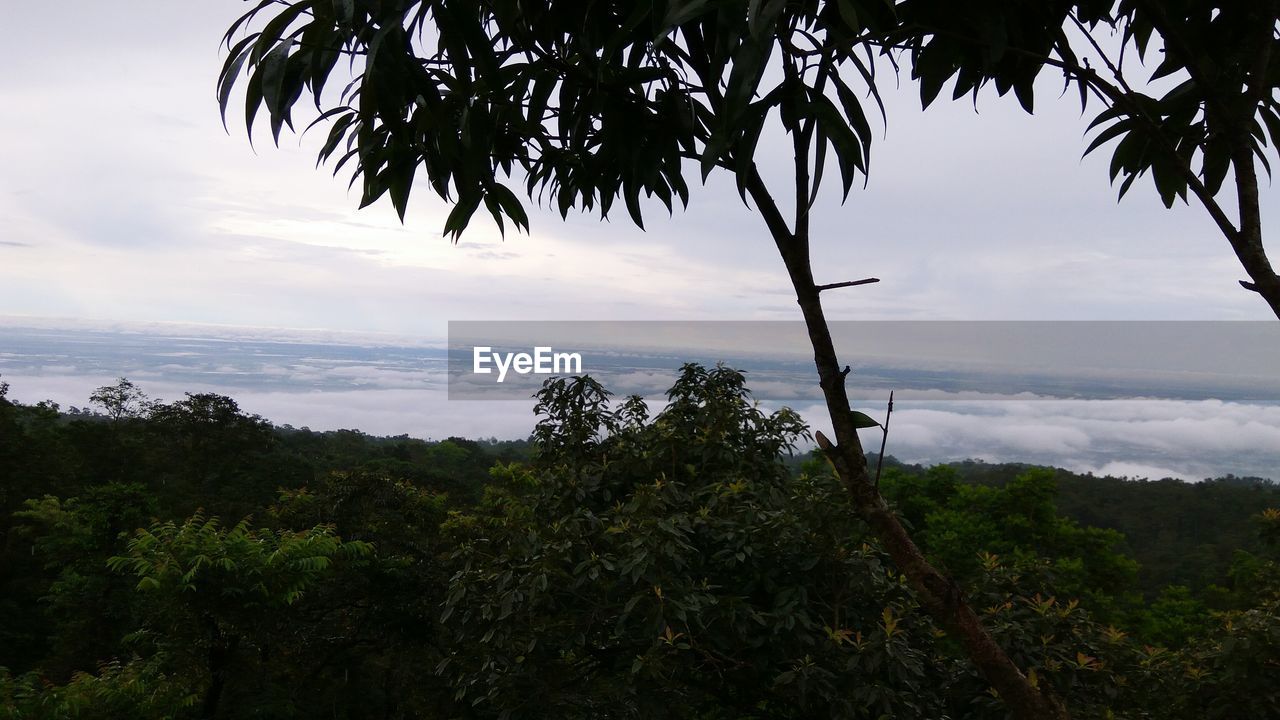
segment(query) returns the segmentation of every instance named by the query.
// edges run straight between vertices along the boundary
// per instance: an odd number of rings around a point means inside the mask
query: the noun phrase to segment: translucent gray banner
[[[832,323],[831,329],[841,361],[852,368],[848,380],[852,398],[880,398],[890,390],[909,400],[1072,399],[1140,398],[1256,402],[1280,402],[1280,322],[1164,321],[851,321]],[[683,362],[724,363],[747,373],[748,384],[759,399],[792,402],[819,400],[820,396],[807,333],[802,323],[787,321],[644,321],[622,322],[564,321],[523,322],[449,322],[448,353],[448,391],[450,400],[508,400],[529,398],[548,377],[589,374],[616,395],[660,396],[669,388]]]

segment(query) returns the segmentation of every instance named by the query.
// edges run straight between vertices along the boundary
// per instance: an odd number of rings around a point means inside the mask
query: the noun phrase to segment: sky
[[[5,71],[0,77],[0,317],[22,326],[105,328],[203,327],[202,333],[287,338],[393,338],[401,346],[443,339],[448,322],[466,320],[797,320],[798,313],[785,272],[759,217],[741,203],[730,178],[717,174],[671,217],[656,202],[647,206],[647,233],[632,227],[621,210],[613,222],[534,209],[531,234],[501,234],[480,214],[457,245],[441,236],[448,208],[420,183],[402,224],[386,201],[358,211],[359,194],[314,161],[323,133],[283,136],[277,148],[263,129],[251,146],[235,99],[225,130],[219,116],[214,87],[224,56],[221,34],[249,6],[236,0],[8,3]],[[870,181],[841,204],[832,178],[812,214],[814,271],[820,284],[877,276],[878,284],[823,294],[831,320],[1270,320],[1266,305],[1236,284],[1244,275],[1224,239],[1199,205],[1164,209],[1146,178],[1119,204],[1107,177],[1107,152],[1081,159],[1088,122],[1073,96],[1057,97],[1061,81],[1046,73],[1035,116],[1027,116],[1010,97],[938,102],[924,113],[910,81],[881,83],[889,120],[874,140]],[[958,404],[902,417],[900,440],[926,450],[1008,459],[1067,457],[1105,436],[1143,451],[1079,461],[1078,468],[1204,477],[1212,468],[1189,469],[1161,448],[1182,447],[1181,457],[1241,442],[1280,459],[1280,416],[1262,406],[1179,404],[1059,408],[1045,403],[999,405],[998,418],[977,422]],[[492,407],[474,408],[380,387],[312,394],[260,392],[225,383],[212,389],[245,392],[243,407],[281,422],[439,436],[454,428],[467,434],[517,436],[531,423],[526,410],[495,420]],[[13,357],[22,371],[4,373],[22,399],[83,403],[90,389],[137,368],[32,367]],[[778,188],[785,184],[789,145],[776,134],[762,142],[764,175]],[[1276,189],[1263,189],[1264,226],[1275,226]],[[150,380],[167,398],[192,389],[157,375]],[[822,413],[814,406],[805,413],[820,426]]]
[[[442,335],[448,319],[793,319],[797,314],[785,274],[759,218],[739,201],[728,177],[695,189],[691,208],[668,219],[659,206],[651,209],[648,233],[625,221],[535,212],[532,234],[503,237],[480,216],[457,246],[440,235],[447,208],[420,185],[403,226],[386,203],[357,211],[358,195],[313,162],[320,135],[283,137],[277,149],[264,133],[251,148],[237,111],[223,130],[213,91],[222,60],[221,33],[246,6],[234,0],[121,0],[117,2],[14,3],[8,9],[7,71],[0,78],[0,159],[0,315],[115,321],[159,321],[383,332],[417,337]],[[874,147],[871,183],[841,206],[834,192],[824,195],[815,216],[815,262],[821,283],[877,275],[881,284],[829,294],[832,319],[1267,319],[1266,306],[1235,283],[1243,275],[1226,244],[1200,207],[1162,208],[1146,180],[1120,205],[1106,177],[1106,157],[1080,158],[1086,121],[1071,98],[1056,99],[1050,76],[1037,117],[1027,117],[1010,98],[940,103],[922,114],[912,84],[885,82],[889,119]],[[785,145],[776,142],[764,168],[783,168]]]

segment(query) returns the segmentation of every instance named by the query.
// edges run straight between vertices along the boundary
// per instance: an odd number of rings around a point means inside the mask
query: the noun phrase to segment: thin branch
[[[1124,92],[1130,95],[1136,95],[1135,91],[1128,84],[1120,68],[1113,62],[1094,37],[1091,32],[1078,18],[1075,13],[1068,13],[1068,16],[1101,59]],[[1123,43],[1122,48],[1122,53],[1124,48],[1128,43]]]
[[[879,490],[881,473],[887,442],[887,438],[889,430],[889,424],[894,405],[893,400],[894,394],[891,390],[887,407],[886,418],[882,428],[882,442],[877,459],[877,465],[874,485],[878,493]]]
[[[859,280],[836,283],[815,286],[815,289],[819,292],[846,287],[857,286],[876,283],[880,282],[880,279],[872,277]]]

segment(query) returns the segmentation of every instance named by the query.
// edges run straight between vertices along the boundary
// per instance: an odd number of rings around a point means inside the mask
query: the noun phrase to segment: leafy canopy
[[[362,207],[387,194],[402,218],[420,166],[436,195],[455,203],[444,232],[457,238],[482,203],[501,228],[504,217],[525,229],[529,218],[508,182],[522,173],[528,195],[554,204],[564,216],[574,207],[608,214],[620,197],[634,223],[642,226],[641,197],[657,197],[668,209],[689,199],[685,160],[698,162],[703,179],[716,166],[734,171],[744,197],[766,120],[775,113],[789,133],[806,133],[816,144],[815,180],[820,178],[828,150],[834,148],[845,194],[867,165],[872,132],[853,83],[870,84],[874,70],[870,50],[853,42],[859,31],[891,22],[892,4],[877,0],[786,2],[671,1],[614,3],[410,0],[301,0],[284,4],[263,0],[225,35],[230,53],[218,83],[224,118],[234,87],[246,69],[245,118],[250,130],[260,109],[265,109],[276,140],[305,93],[330,127],[319,160],[335,159],[335,173],[353,163],[352,183],[362,181]],[[354,77],[335,98],[325,89],[339,64]],[[252,24],[264,14],[262,28],[237,40],[240,29]]]
[[[567,213],[575,207],[607,215],[618,197],[641,227],[641,197],[658,197],[669,209],[690,199],[684,161],[698,161],[703,178],[716,166],[732,169],[745,196],[765,121],[775,112],[789,134],[813,133],[815,179],[820,180],[827,151],[834,150],[846,195],[856,174],[867,170],[872,133],[855,86],[874,92],[875,50],[909,66],[926,107],[952,82],[954,99],[993,85],[1000,95],[1012,92],[1029,113],[1035,106],[1035,84],[1045,69],[1061,71],[1082,102],[1101,101],[1087,153],[1114,142],[1110,174],[1123,195],[1148,171],[1166,206],[1193,191],[1207,200],[1217,195],[1240,153],[1236,137],[1269,172],[1267,145],[1280,150],[1280,66],[1274,2],[1218,4],[1204,0],[1093,0],[1022,3],[957,2],[953,0],[808,0],[804,2],[709,0],[610,3],[411,0],[263,0],[239,20],[224,37],[230,52],[217,86],[224,117],[235,85],[245,76],[245,124],[265,108],[276,139],[306,94],[330,129],[319,160],[335,160],[335,173],[353,163],[352,183],[362,181],[362,206],[388,194],[402,218],[419,167],[438,196],[455,203],[444,230],[456,238],[482,203],[502,227],[504,217],[527,229],[528,216],[508,182],[523,176],[528,194]],[[325,90],[339,65],[351,79],[340,93]],[[259,25],[261,29],[239,38],[240,30]]]

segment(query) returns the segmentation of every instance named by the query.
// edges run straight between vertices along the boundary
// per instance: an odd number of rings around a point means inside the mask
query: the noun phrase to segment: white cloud
[[[984,402],[897,402],[891,421],[887,453],[907,462],[935,463],[973,458],[996,462],[1029,462],[1055,465],[1082,472],[1196,480],[1230,473],[1280,478],[1280,406],[1215,401],[1141,400],[1047,400],[1028,402],[997,400]],[[800,410],[808,422],[830,434],[825,407],[810,404]],[[863,443],[870,448],[879,447],[880,433],[876,429],[862,431]],[[884,412],[864,408],[874,416]]]
[[[1280,405],[1174,400],[966,400],[897,401],[891,421],[888,452],[904,461],[930,463],[977,458],[993,462],[1035,462],[1100,474],[1197,479],[1228,474],[1280,477]],[[266,372],[248,372],[230,365],[222,375],[190,376],[190,366],[144,368],[129,374],[148,394],[172,400],[187,392],[216,392],[233,396],[246,411],[258,413],[276,422],[322,429],[357,428],[370,433],[440,438],[452,435],[515,438],[526,436],[533,426],[532,401],[507,392],[505,400],[449,401],[440,370],[412,370],[377,363],[325,365],[318,363],[267,367]],[[28,402],[49,398],[62,404],[84,406],[92,389],[114,382],[114,375],[86,374],[74,364],[4,373],[13,397]],[[675,376],[661,372],[635,372],[630,387],[643,387],[655,413],[664,403],[662,395]],[[824,406],[804,402],[796,408],[813,427],[831,434]],[[881,434],[875,429],[862,431],[865,447],[877,450]],[[860,403],[859,407],[878,417],[884,409]],[[287,385],[270,385],[271,378],[287,375]],[[778,404],[769,400],[764,407],[775,410]]]
[[[1111,461],[1098,468],[1086,467],[1079,467],[1069,468],[1078,472],[1087,473],[1092,473],[1096,475],[1138,479],[1146,479],[1155,480],[1169,478],[1189,480],[1197,480],[1201,478],[1188,477],[1185,471],[1163,467],[1130,462]]]

